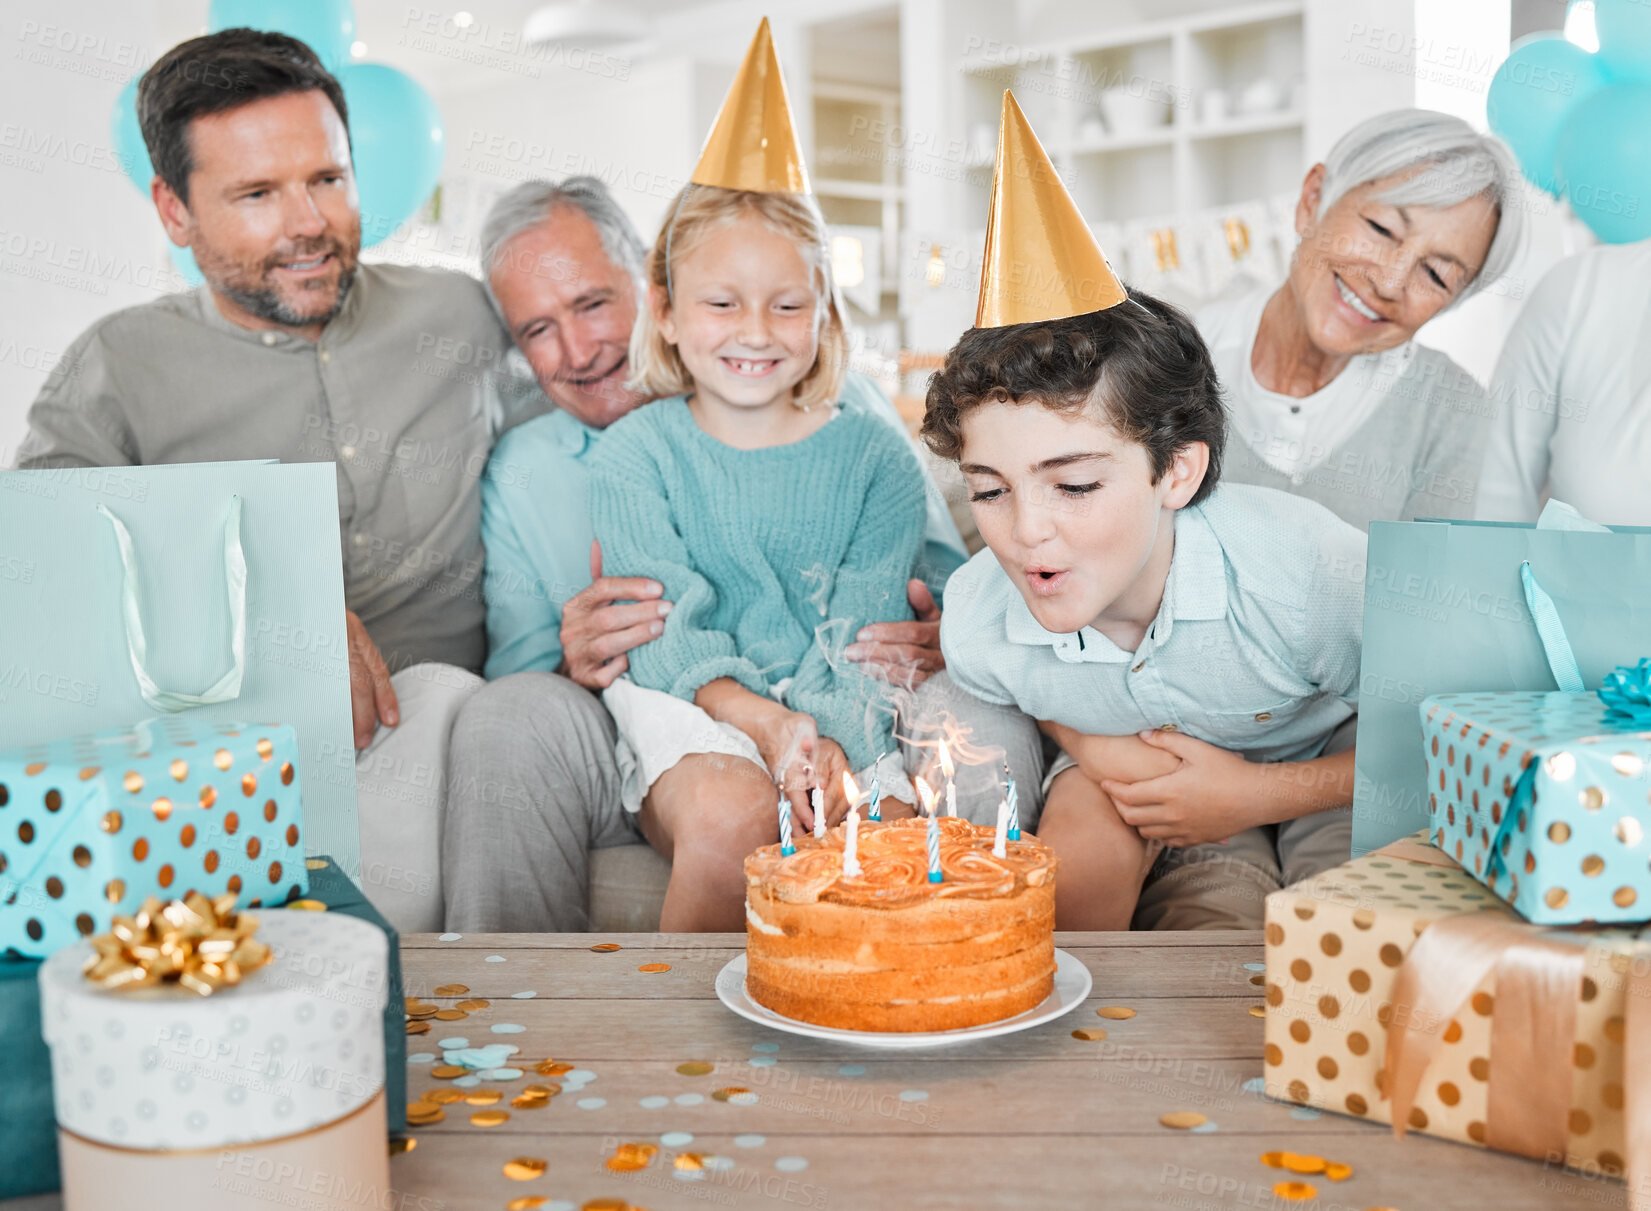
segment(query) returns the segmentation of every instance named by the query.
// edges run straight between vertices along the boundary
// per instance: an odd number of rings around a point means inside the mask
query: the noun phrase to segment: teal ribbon
[[[1635,665],[1620,666],[1606,675],[1601,687],[1597,692],[1601,700],[1613,714],[1626,717],[1636,724],[1651,727],[1651,657],[1644,657]]]
[[[171,713],[232,700],[240,695],[245,669],[246,603],[247,570],[241,539],[241,498],[232,495],[224,531],[224,562],[226,589],[232,626],[232,666],[211,686],[197,694],[159,688],[148,668],[148,646],[140,609],[136,558],[130,533],[118,517],[100,503],[96,509],[114,529],[122,568],[121,603],[129,656],[141,696],[154,710]]]
[[[1572,649],[1553,601],[1537,581],[1528,560],[1521,563],[1520,573],[1526,601],[1534,622],[1550,668],[1559,690],[1569,692],[1584,692],[1586,687]]]

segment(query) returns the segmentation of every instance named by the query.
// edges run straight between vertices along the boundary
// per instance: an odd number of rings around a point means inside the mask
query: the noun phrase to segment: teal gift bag
[[[1527,562],[1562,618],[1585,686],[1595,689],[1610,671],[1651,653],[1651,529],[1557,526],[1550,511],[1538,526],[1434,521],[1372,523],[1369,536],[1354,803],[1354,853],[1358,855],[1431,825],[1420,704],[1433,694],[1552,690],[1558,688],[1525,596],[1520,567]]]
[[[161,719],[188,720],[191,727],[258,721],[291,726],[302,776],[302,843],[309,854],[330,853],[348,870],[358,865],[353,745],[336,477],[331,464],[240,463],[0,472],[0,750],[15,751]],[[28,844],[0,821],[0,850],[16,861]],[[262,814],[270,795],[244,800]],[[244,851],[248,838],[244,827],[235,838]]]

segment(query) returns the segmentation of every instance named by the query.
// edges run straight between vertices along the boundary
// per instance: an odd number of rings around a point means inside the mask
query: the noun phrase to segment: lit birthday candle
[[[1021,839],[1021,831],[1018,812],[1018,789],[1005,760],[1004,766],[1006,782],[1005,802],[1007,806],[1008,817],[1007,836],[1009,840],[1017,841]]]
[[[1006,836],[1008,827],[1009,809],[1007,798],[999,803],[993,849],[993,856],[1000,858],[1006,857]]]
[[[862,872],[857,857],[857,837],[859,825],[859,817],[857,808],[852,808],[847,817],[845,825],[845,844],[843,858],[843,876],[848,877],[858,877]]]
[[[941,739],[939,746],[939,756],[941,767],[946,779],[946,803],[947,815],[953,817],[957,815],[956,807],[954,775],[955,771],[955,766],[945,740]]]
[[[938,820],[937,811],[937,794],[920,775],[916,780],[916,785],[927,815],[926,840],[928,863],[928,881],[932,883],[943,882],[943,876],[940,865]]]
[[[781,850],[782,855],[788,856],[796,853],[792,837],[790,806],[786,796],[782,790],[778,799],[778,815]]]
[[[813,825],[813,834],[815,838],[823,838],[826,832],[825,815],[823,808],[823,797],[821,788],[816,781],[811,793],[811,805],[814,818]]]

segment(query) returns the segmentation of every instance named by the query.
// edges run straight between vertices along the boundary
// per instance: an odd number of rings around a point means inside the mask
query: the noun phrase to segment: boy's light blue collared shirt
[[[489,651],[484,672],[489,680],[523,670],[555,671],[563,657],[559,631],[565,601],[590,585],[590,549],[594,536],[587,502],[590,460],[602,435],[559,408],[509,430],[496,445],[482,483],[482,538],[486,553],[484,580]],[[928,582],[938,601],[947,578],[967,560],[966,549],[938,490],[930,480],[924,545],[915,575]],[[895,408],[869,378],[852,372],[844,378],[843,401],[857,400],[885,416],[904,440],[911,441]]]
[[[1126,652],[1089,625],[1073,635],[1044,631],[989,549],[979,553],[949,581],[940,641],[954,682],[977,696],[1092,735],[1119,735],[1168,727],[1260,761],[1302,760],[1316,756],[1336,727],[1356,712],[1362,621],[1365,537],[1319,504],[1272,490],[1223,484],[1204,502],[1176,514],[1174,555],[1159,613],[1135,652]]]

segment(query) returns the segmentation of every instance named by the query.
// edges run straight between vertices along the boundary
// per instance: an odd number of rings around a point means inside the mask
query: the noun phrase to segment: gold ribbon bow
[[[226,894],[211,900],[196,891],[184,898],[164,904],[150,897],[133,917],[115,916],[109,933],[91,938],[94,953],[83,967],[84,976],[110,991],[154,986],[166,982],[177,983],[204,997],[222,987],[239,983],[244,975],[271,962],[270,948],[253,937],[259,924],[256,917],[235,912],[235,894]]]
[[[1459,1014],[1487,974],[1494,972],[1495,1012],[1492,1018],[1484,1143],[1492,1148],[1546,1160],[1566,1157],[1568,1150],[1576,1013],[1587,950],[1586,937],[1565,941],[1498,913],[1468,913],[1435,921],[1418,936],[1397,973],[1388,1023],[1382,1089],[1390,1100],[1393,1131],[1402,1139],[1417,1091],[1442,1042],[1443,1025]],[[1651,1174],[1651,964],[1646,953],[1637,949],[1627,977],[1624,1071],[1627,1184],[1631,1209],[1651,1211],[1651,1196],[1639,1188]],[[1430,864],[1457,866],[1436,852]],[[1392,856],[1413,858],[1407,851]]]

